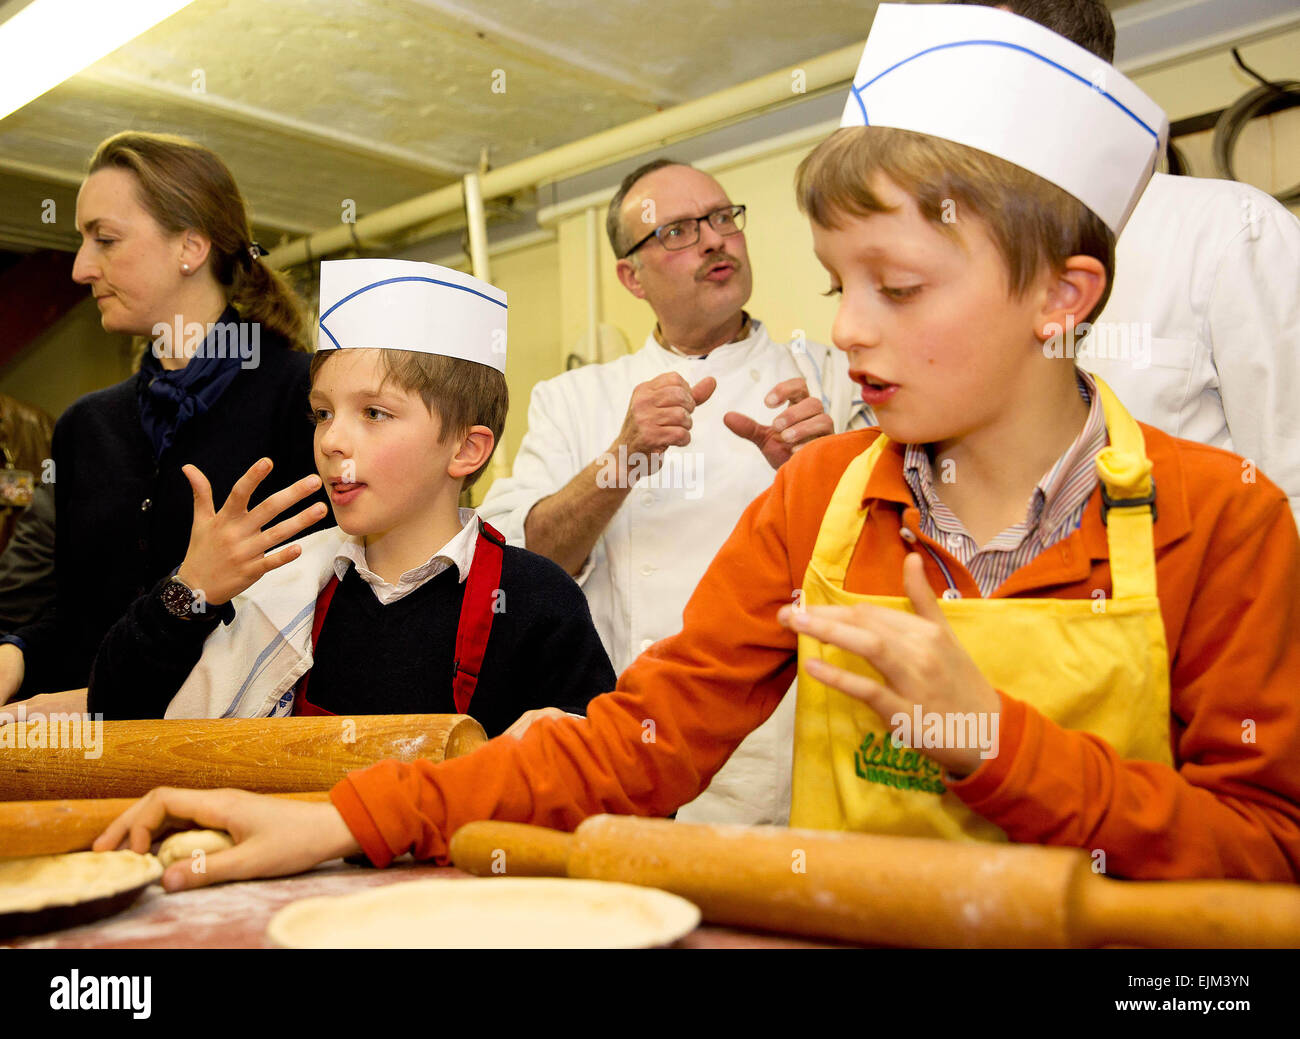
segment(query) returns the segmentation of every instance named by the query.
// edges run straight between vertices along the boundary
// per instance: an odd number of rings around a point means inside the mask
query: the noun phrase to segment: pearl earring
[[[187,263],[183,263],[181,266],[182,271],[187,274],[190,272],[190,265]]]

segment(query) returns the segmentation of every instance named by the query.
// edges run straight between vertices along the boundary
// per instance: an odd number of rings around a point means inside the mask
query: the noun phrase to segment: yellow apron
[[[940,599],[939,604],[961,643],[994,687],[1033,707],[1062,726],[1100,735],[1124,758],[1171,763],[1167,647],[1157,596],[1151,506],[1112,505],[1106,518],[1112,580],[1112,593],[1083,599]],[[802,664],[811,657],[881,681],[880,672],[857,656],[801,634],[790,826],[960,839],[1006,840],[1004,831],[968,808],[946,787],[941,767],[921,751],[894,746],[887,723],[864,703],[815,681]],[[888,440],[882,435],[847,467],[827,508],[801,591],[804,606],[868,602],[914,612],[907,598],[849,593],[843,589],[846,571],[867,517],[862,491]],[[1141,429],[1100,379],[1096,380],[1111,443],[1097,457],[1098,474],[1109,499],[1118,503],[1147,497],[1153,490]]]

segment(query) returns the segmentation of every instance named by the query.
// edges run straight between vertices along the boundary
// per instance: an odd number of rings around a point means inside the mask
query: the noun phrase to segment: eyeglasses
[[[695,245],[699,240],[700,235],[699,224],[705,220],[721,236],[730,236],[738,233],[745,228],[746,205],[732,205],[715,210],[702,217],[681,219],[658,227],[624,252],[621,258],[626,258],[653,238],[657,238],[665,250],[676,251]]]

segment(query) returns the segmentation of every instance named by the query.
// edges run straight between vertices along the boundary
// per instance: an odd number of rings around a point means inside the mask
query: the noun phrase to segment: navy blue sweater
[[[452,694],[454,649],[465,587],[453,565],[401,599],[383,606],[352,566],[340,581],[324,623],[309,680],[308,697],[315,706],[339,715],[457,713]],[[527,710],[550,706],[583,715],[590,698],[615,688],[615,673],[592,622],[585,596],[571,577],[549,559],[525,550],[505,545],[491,632],[468,713],[482,724],[489,737],[498,736]],[[186,618],[175,617],[160,604],[162,583],[134,603],[103,640],[90,681],[90,709],[110,719],[159,717],[201,656],[205,640],[220,622],[215,610]]]

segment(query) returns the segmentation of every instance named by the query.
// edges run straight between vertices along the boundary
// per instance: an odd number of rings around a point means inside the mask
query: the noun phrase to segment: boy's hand
[[[810,395],[804,378],[794,378],[780,383],[771,390],[765,400],[769,407],[776,407],[787,401],[791,405],[775,417],[771,425],[762,425],[752,418],[738,412],[728,412],[723,416],[724,425],[736,435],[753,442],[760,450],[773,469],[777,469],[788,460],[799,447],[812,440],[834,433],[834,426],[820,399]]]
[[[516,739],[521,739],[528,729],[537,721],[542,718],[562,718],[571,716],[566,712],[556,707],[546,707],[527,711],[503,733]]]
[[[927,582],[920,553],[909,553],[903,564],[904,588],[918,615],[867,603],[846,607],[831,606],[783,607],[777,617],[783,626],[860,656],[874,666],[885,679],[886,685],[813,658],[803,664],[815,679],[865,703],[888,722],[897,713],[912,714],[914,705],[920,705],[923,713],[999,713],[1000,696],[958,641]],[[975,771],[982,762],[980,747],[952,748],[923,748],[927,755],[959,777]]]
[[[160,882],[167,891],[177,891],[230,881],[295,874],[310,869],[321,862],[358,853],[361,849],[333,804],[271,797],[238,790],[194,790],[160,787],[147,794],[111,823],[92,845],[94,851],[111,851],[123,846],[139,853],[148,852],[158,830],[192,822],[203,828],[226,830],[236,842],[235,847],[203,856],[203,872],[195,872],[195,862],[180,861],[167,868]]]
[[[195,495],[192,531],[187,552],[177,576],[194,591],[202,592],[206,604],[222,605],[257,581],[262,575],[291,561],[302,552],[296,544],[268,557],[265,552],[323,518],[328,506],[319,502],[263,532],[262,527],[301,499],[316,491],[321,485],[320,476],[313,474],[271,495],[250,511],[248,505],[252,493],[273,467],[270,458],[260,459],[236,482],[220,511],[214,511],[211,488],[204,474],[194,464],[181,467]]]

